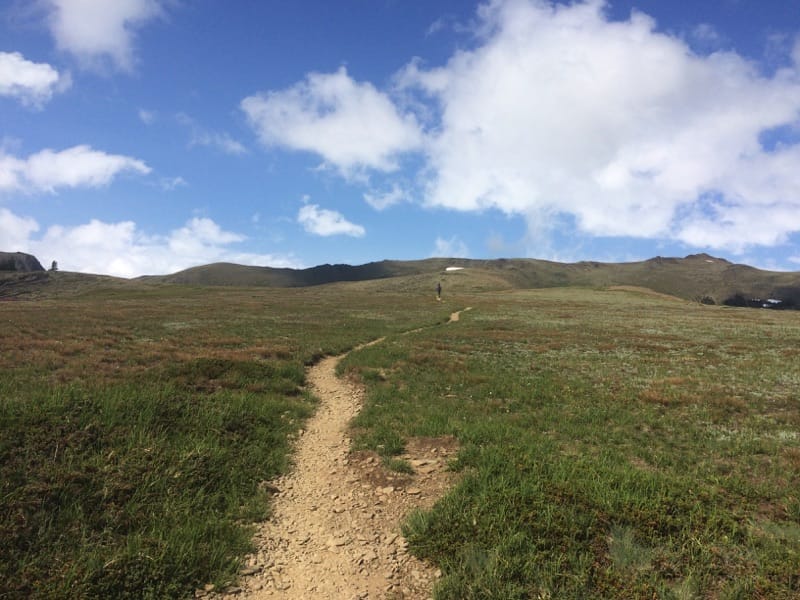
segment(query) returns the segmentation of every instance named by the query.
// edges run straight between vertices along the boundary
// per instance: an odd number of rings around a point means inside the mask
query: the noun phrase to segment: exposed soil
[[[447,469],[448,460],[457,452],[456,439],[447,437],[409,440],[405,454],[399,457],[408,461],[415,471],[412,475],[386,470],[377,454],[369,452],[351,452],[347,426],[360,409],[364,390],[352,382],[335,377],[335,367],[343,356],[325,358],[308,370],[307,381],[321,403],[297,442],[292,472],[276,481],[264,484],[266,490],[275,493],[272,518],[260,525],[255,540],[259,550],[248,558],[238,585],[221,591],[209,586],[195,592],[196,597],[248,599],[280,598],[285,600],[313,598],[372,600],[381,598],[411,600],[430,598],[433,586],[440,573],[433,567],[410,555],[400,529],[401,522],[413,508],[429,508],[452,484],[452,474]],[[459,312],[451,314],[450,322],[458,321]]]

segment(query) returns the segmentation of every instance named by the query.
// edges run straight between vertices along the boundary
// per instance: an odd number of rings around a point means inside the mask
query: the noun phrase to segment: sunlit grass
[[[442,304],[398,281],[288,290],[177,287],[101,288],[64,298],[0,304],[0,474],[0,577],[4,597],[183,598],[202,583],[231,581],[250,543],[248,524],[268,514],[268,503],[257,484],[287,469],[289,443],[316,404],[304,389],[304,365],[385,335],[385,341],[350,355],[340,366],[343,373],[360,376],[369,390],[365,407],[353,423],[355,448],[378,450],[389,468],[406,472],[410,465],[397,458],[411,436],[455,436],[462,448],[452,466],[461,475],[458,485],[429,511],[411,514],[404,527],[414,552],[435,562],[444,572],[436,591],[439,598],[790,598],[800,597],[800,384],[800,321],[797,313],[708,307],[635,293],[579,289],[477,293],[466,278],[460,291],[448,283]],[[457,323],[445,324],[450,311],[473,306]]]
[[[798,314],[714,308],[629,294],[575,290],[515,292],[470,300],[476,307],[459,322],[396,338],[348,357],[345,369],[383,375],[364,378],[369,390],[367,405],[356,420],[356,443],[390,455],[410,436],[455,435],[463,445],[456,467],[462,474],[462,482],[427,514],[416,513],[405,525],[413,550],[440,565],[445,573],[437,592],[439,598],[793,598],[800,595],[800,542],[797,538],[800,440],[797,382],[800,365],[791,358],[800,338]]]
[[[164,287],[156,288],[95,289],[82,296],[0,304],[0,318],[5,324],[0,341],[0,598],[185,598],[205,583],[223,584],[234,580],[241,560],[251,547],[249,524],[268,515],[268,498],[257,485],[287,470],[289,443],[316,405],[304,389],[304,366],[327,354],[337,354],[382,335],[444,320],[447,310],[413,295],[375,297],[331,286],[299,290]]]

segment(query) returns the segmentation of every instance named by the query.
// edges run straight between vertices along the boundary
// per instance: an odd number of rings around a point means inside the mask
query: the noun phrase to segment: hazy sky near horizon
[[[591,0],[568,2],[541,0],[313,0],[234,2],[207,0],[0,0],[0,250],[31,252],[47,267],[55,259],[63,270],[131,276],[168,273],[211,262],[293,267],[444,256],[477,258],[530,257],[562,261],[622,261],[704,252],[765,268],[800,271],[800,0]]]

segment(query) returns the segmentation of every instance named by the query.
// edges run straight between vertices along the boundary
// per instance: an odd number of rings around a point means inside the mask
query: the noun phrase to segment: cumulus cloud
[[[247,238],[243,235],[223,230],[217,223],[207,218],[192,218],[183,226],[163,235],[149,235],[141,231],[133,221],[109,223],[95,219],[74,227],[55,225],[48,228],[40,238],[32,237],[41,227],[33,219],[16,215],[4,208],[0,208],[0,247],[33,253],[46,265],[55,259],[62,270],[104,274],[122,277],[172,273],[194,266],[222,261],[248,265],[299,268],[304,267],[295,257],[241,252],[231,247]]]
[[[96,150],[86,145],[80,145],[57,152],[50,149],[43,150],[23,159],[7,154],[0,150],[0,191],[52,192],[61,187],[98,187],[106,185],[123,172],[132,172],[147,175],[151,169],[141,160],[121,155],[110,154]]]
[[[321,208],[315,204],[306,204],[299,209],[297,220],[307,232],[321,236],[344,235],[355,237],[363,237],[366,232],[362,226],[349,222],[343,215],[336,211]]]
[[[134,42],[135,30],[151,19],[165,15],[161,0],[120,0],[106,1],[84,0],[45,0],[49,10],[49,26],[58,48],[75,56],[84,66],[96,67],[107,61],[121,70],[130,71],[134,65]]]
[[[245,236],[236,233],[224,231],[220,226],[211,219],[194,217],[185,226],[172,232],[169,241],[169,247],[172,252],[178,255],[196,255],[202,253],[206,247],[218,247],[246,240]]]
[[[415,59],[394,76],[391,95],[366,82],[354,81],[343,67],[332,74],[311,73],[292,87],[249,96],[240,105],[264,145],[313,152],[342,175],[370,187],[362,198],[379,211],[411,196],[397,182],[410,180],[407,172],[396,178],[403,157],[410,157],[402,166],[417,165],[414,194],[428,206],[474,212],[495,210],[527,220],[530,236],[546,247],[549,237],[566,226],[578,236],[650,238],[742,253],[748,247],[778,245],[800,230],[800,147],[796,133],[800,128],[800,42],[782,46],[782,57],[762,66],[724,48],[724,40],[711,26],[702,23],[681,35],[665,33],[651,17],[636,10],[623,20],[611,20],[607,1],[489,0],[479,7],[471,29],[472,40],[437,67]],[[385,191],[372,187],[378,177]]]
[[[737,248],[752,244],[773,244],[800,228],[800,173],[796,145],[764,149],[758,137],[769,129],[798,123],[800,112],[800,76],[797,63],[766,77],[754,65],[731,51],[699,56],[681,39],[659,32],[653,19],[636,12],[626,21],[609,21],[602,0],[563,4],[534,0],[494,0],[480,7],[475,47],[457,52],[444,66],[427,69],[412,61],[397,77],[401,87],[417,91],[438,106],[440,118],[425,144],[428,168],[424,194],[429,205],[467,211],[494,209],[535,219],[571,215],[579,231],[596,236],[662,237],[718,248]]]
[[[7,251],[18,252],[27,252],[29,249],[29,239],[31,235],[39,230],[39,225],[35,220],[27,217],[21,217],[16,215],[6,208],[0,208],[0,246]]]
[[[14,98],[24,105],[35,108],[40,108],[51,99],[54,94],[66,90],[71,84],[70,74],[60,74],[57,70],[47,63],[37,63],[27,60],[19,52],[0,52],[0,96],[6,96]]]
[[[398,155],[420,148],[422,135],[416,119],[412,114],[402,114],[388,96],[367,82],[358,82],[352,79],[343,67],[331,74],[311,73],[304,80],[287,89],[256,94],[242,100],[241,107],[263,144],[270,146],[280,146],[295,150],[313,152],[347,176],[366,168],[387,172],[398,169]]]

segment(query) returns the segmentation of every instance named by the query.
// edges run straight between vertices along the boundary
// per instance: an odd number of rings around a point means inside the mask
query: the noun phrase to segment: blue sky
[[[528,257],[570,262],[579,260],[624,261],[704,252],[767,269],[800,270],[800,4],[793,0],[641,0],[554,2],[543,0],[375,0],[224,2],[209,0],[0,0],[0,250],[33,252],[46,267],[55,259],[61,269],[131,277],[166,273],[218,261],[286,267],[442,256],[479,258]]]

